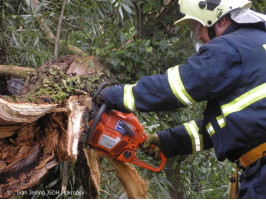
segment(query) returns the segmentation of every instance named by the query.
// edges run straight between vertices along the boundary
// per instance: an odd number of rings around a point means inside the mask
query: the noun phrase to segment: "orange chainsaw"
[[[160,152],[161,162],[160,167],[155,167],[142,161],[135,155],[138,147],[143,144],[144,140],[149,136],[144,132],[144,129],[137,118],[131,113],[124,113],[114,110],[108,110],[106,105],[104,102],[98,110],[96,104],[96,99],[102,88],[109,83],[104,83],[98,89],[93,97],[92,101],[93,115],[93,119],[89,122],[90,126],[86,140],[85,145],[86,147],[90,146],[103,154],[119,160],[124,162],[128,162],[155,172],[160,172],[163,168],[166,162],[166,158],[162,152]],[[155,147],[155,145],[151,145],[151,149]]]

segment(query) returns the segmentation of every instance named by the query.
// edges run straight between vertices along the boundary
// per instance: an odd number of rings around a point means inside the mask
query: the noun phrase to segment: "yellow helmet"
[[[174,23],[175,25],[180,26],[184,25],[188,20],[195,20],[202,24],[203,25],[208,28],[211,27],[224,16],[233,11],[237,9],[244,8],[250,8],[252,4],[252,2],[248,0],[179,0],[180,10],[181,13],[185,14],[185,16],[179,20]]]

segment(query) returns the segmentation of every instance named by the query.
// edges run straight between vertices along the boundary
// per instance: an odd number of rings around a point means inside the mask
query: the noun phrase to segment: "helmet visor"
[[[192,21],[192,22],[188,24],[188,26],[190,29],[190,35],[192,39],[192,43],[196,51],[197,52],[198,52],[200,47],[203,46],[203,42],[200,40],[198,38],[199,33],[202,25],[198,22],[196,21]]]

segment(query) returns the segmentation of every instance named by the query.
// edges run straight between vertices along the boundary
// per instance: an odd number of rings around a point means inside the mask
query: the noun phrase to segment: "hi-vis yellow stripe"
[[[266,83],[263,84],[258,86],[244,94],[234,100],[229,103],[226,104],[221,107],[222,113],[222,115],[217,117],[218,123],[222,129],[226,124],[226,117],[230,114],[242,110],[252,104],[266,97]]]
[[[137,84],[130,85],[128,84],[124,86],[124,97],[123,99],[125,108],[131,112],[137,111],[136,110],[135,105],[135,101],[132,89],[133,89],[133,87]]]
[[[212,136],[215,132],[215,131],[212,125],[210,124],[212,123],[208,123],[206,127],[208,134],[209,132],[210,137],[212,137]]]
[[[168,78],[169,83],[172,91],[179,101],[183,103],[184,105],[188,106],[188,105],[196,103],[196,101],[192,99],[192,98],[187,92],[184,86],[180,77],[179,70],[179,66],[175,66],[175,67],[170,68],[167,70]]]
[[[263,46],[266,51],[266,44],[263,45]]]
[[[203,149],[203,139],[201,134],[199,134],[199,129],[194,120],[192,121],[184,124],[184,125],[191,139],[192,144],[192,148],[193,152],[202,151]]]
[[[218,123],[222,129],[226,124],[226,121],[224,116],[222,115],[221,115],[216,118]]]

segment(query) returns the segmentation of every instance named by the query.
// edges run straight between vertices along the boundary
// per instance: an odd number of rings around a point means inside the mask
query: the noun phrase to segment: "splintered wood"
[[[0,111],[1,109],[0,116],[0,124],[3,125],[7,125],[21,123],[30,123],[35,121],[39,118],[43,116],[47,113],[55,109],[58,106],[55,104],[39,104],[41,105],[26,103],[22,103],[20,104],[16,103],[12,103],[0,98]]]
[[[16,138],[9,138],[4,140],[0,140],[0,152],[1,150],[0,159],[0,197],[3,198],[9,197],[13,192],[18,191],[24,190],[32,186],[37,183],[40,179],[47,171],[49,169],[56,165],[57,163],[55,159],[55,151],[59,135],[54,130],[54,132],[42,130],[38,122],[33,122],[33,123],[21,125],[21,129],[17,131]]]
[[[81,133],[83,133],[85,129],[88,129],[88,119],[89,115],[85,112],[88,112],[87,107],[85,106],[80,105],[79,99],[77,96],[73,96],[69,98],[68,103],[68,107],[70,111],[68,115],[68,125],[67,130],[71,131],[71,135],[70,133],[68,138],[67,136],[67,145],[66,143],[67,151],[67,158],[75,162],[77,158],[78,152],[78,147],[81,135]],[[85,115],[86,116],[88,117],[86,119]]]
[[[88,149],[90,150],[83,149],[84,154],[86,158],[87,164],[88,167],[89,165],[90,175],[91,178],[87,180],[90,181],[99,193],[100,189],[101,179],[101,167],[99,163],[94,161],[99,161],[100,157],[101,159],[101,154],[100,154],[93,149]],[[90,185],[90,183],[87,184]]]
[[[78,168],[77,172],[88,193],[90,198],[98,198],[100,190],[101,170],[99,160],[102,156],[97,152],[91,149],[83,149],[84,138],[89,127],[89,112],[91,109],[91,95],[101,82],[101,77],[108,77],[103,65],[91,56],[86,58],[75,56],[67,56],[53,61],[48,62],[29,77],[21,91],[21,95],[22,99],[34,90],[40,95],[40,102],[34,103],[36,99],[32,98],[34,102],[21,102],[9,101],[8,98],[0,97],[0,198],[6,198],[11,197],[14,193],[28,189],[37,184],[46,173],[60,162],[67,161],[77,164]],[[147,198],[146,193],[147,191],[145,182],[142,181],[135,169],[126,164],[115,160],[109,159],[117,171],[117,176],[121,181],[130,198]],[[49,94],[40,93],[41,86],[37,84],[45,83],[46,91],[53,92],[48,87],[55,87],[53,81],[51,84],[47,79],[47,71],[50,74],[59,74],[64,78],[62,84],[58,78],[52,80],[57,80],[56,87],[63,85],[65,87],[55,94]],[[85,75],[91,78],[91,87],[83,83],[79,77]],[[57,68],[57,72],[53,73],[50,69],[46,70],[49,65],[52,68]],[[59,94],[66,98],[56,102]],[[77,80],[74,82],[67,78],[68,75]],[[40,75],[40,72],[45,72],[46,75]],[[75,85],[76,89],[68,88]],[[67,76],[61,72],[66,72]],[[79,87],[79,83],[83,85]],[[50,99],[53,95],[54,99]]]
[[[124,187],[124,188],[128,195],[130,199],[146,199],[148,198],[146,194],[147,194],[147,189],[146,187],[147,183],[141,179],[140,175],[138,174],[136,170],[131,164],[116,160],[113,159],[109,157],[106,157],[113,166],[116,172],[117,177],[119,178]]]

